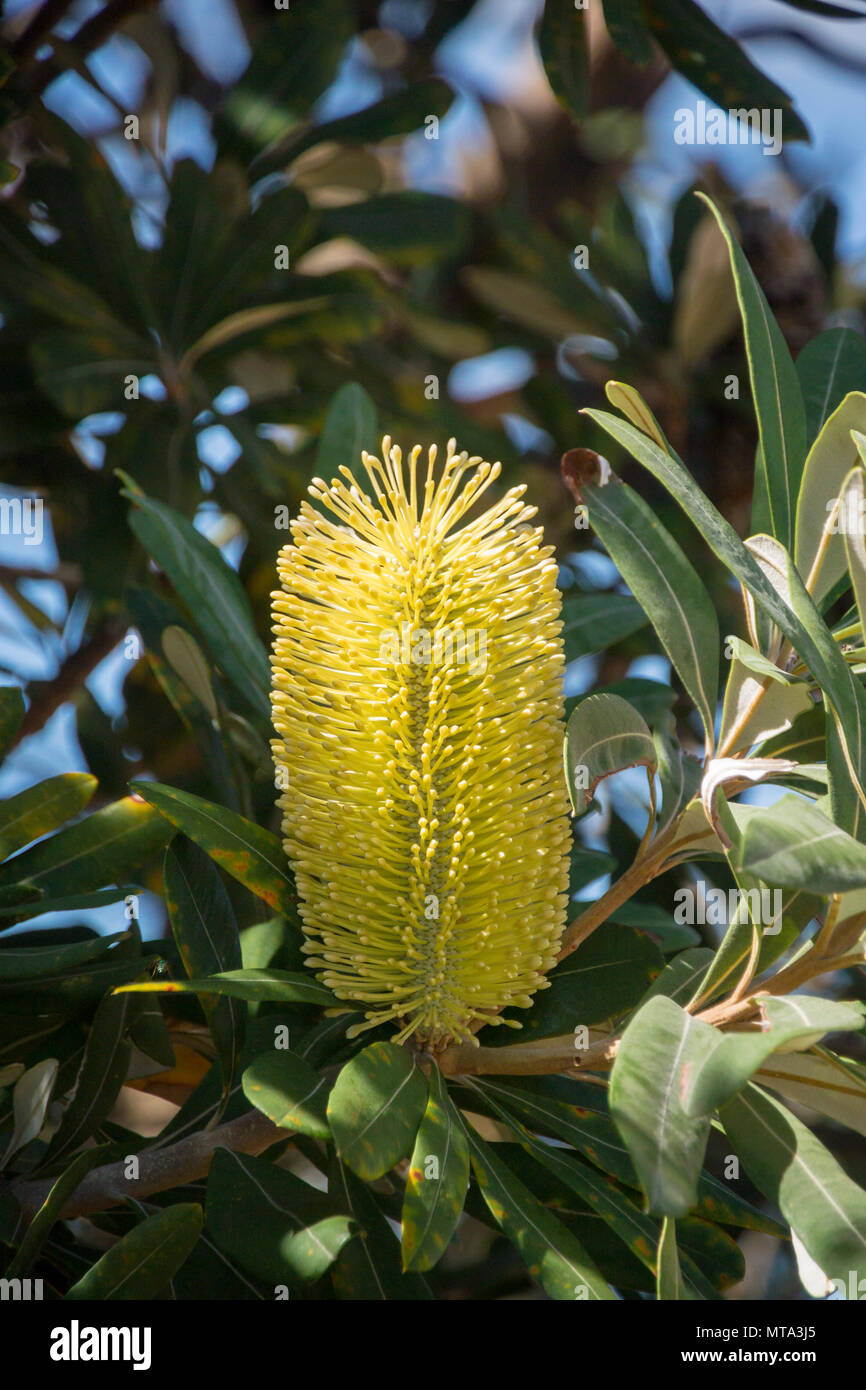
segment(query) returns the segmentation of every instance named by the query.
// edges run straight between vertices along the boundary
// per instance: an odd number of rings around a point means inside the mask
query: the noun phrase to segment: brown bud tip
[[[561,472],[564,483],[578,503],[583,503],[582,487],[586,485],[605,484],[610,477],[610,467],[606,459],[595,451],[584,448],[574,448],[563,454],[561,461]]]

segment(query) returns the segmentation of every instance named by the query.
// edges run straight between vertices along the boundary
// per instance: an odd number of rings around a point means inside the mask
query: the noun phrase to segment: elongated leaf
[[[310,974],[305,975],[278,970],[242,970],[222,973],[204,978],[179,981],[160,979],[123,986],[116,993],[208,993],[248,1001],[261,1001],[265,1000],[333,1006],[338,1002],[333,994]]]
[[[121,492],[135,504],[128,522],[146,551],[166,574],[188,609],[201,633],[213,659],[256,713],[267,719],[269,712],[270,672],[266,653],[255,631],[250,605],[237,574],[226,562],[217,548],[180,514],[166,504],[144,495],[131,480],[124,479],[128,485]]]
[[[605,649],[628,637],[646,625],[647,617],[638,602],[630,596],[615,594],[582,594],[565,597],[562,613],[566,661],[570,662],[589,653]]]
[[[805,411],[799,382],[789,350],[763,292],[742,251],[715,205],[705,195],[699,195],[713,214],[727,242],[744,329],[753,397],[758,420],[760,443],[758,466],[763,477],[772,532],[789,550],[793,550],[795,506],[806,453]],[[756,531],[763,529],[763,518],[755,517],[751,528]]]
[[[709,1132],[709,1120],[689,1118],[681,1107],[682,1074],[688,1063],[696,1067],[716,1040],[715,1029],[692,1018],[670,999],[660,996],[652,998],[634,1015],[623,1034],[611,1074],[609,1093],[611,1111],[636,1166],[651,1214],[683,1216],[697,1203],[697,1182]]]
[[[402,1255],[404,1269],[424,1270],[432,1268],[442,1255],[453,1235],[462,1212],[469,1182],[470,1164],[468,1143],[458,1114],[448,1094],[438,1067],[434,1063],[430,1073],[430,1089],[425,1112],[418,1131],[407,1178],[402,1213]]]
[[[658,1223],[645,1215],[607,1179],[560,1150],[542,1142],[516,1121],[508,1109],[496,1103],[493,1095],[499,1088],[470,1084],[472,1090],[480,1089],[497,1116],[512,1129],[524,1150],[586,1203],[628,1247],[641,1262],[654,1273],[656,1268],[655,1251]],[[716,1298],[714,1289],[694,1265],[688,1260],[687,1279],[691,1298]]]
[[[36,979],[98,960],[108,954],[112,945],[128,936],[128,933],[118,932],[107,936],[95,937],[62,945],[29,946],[18,949],[4,946],[0,952],[0,974],[4,982],[16,980]]]
[[[609,922],[597,931],[565,960],[549,973],[550,987],[536,995],[531,1011],[506,1011],[504,1017],[520,1018],[522,1024],[520,1039],[526,1041],[572,1033],[581,1025],[588,1026],[623,1014],[640,1000],[663,969],[663,957],[652,941],[629,928]],[[486,1045],[508,1045],[510,1040],[505,1028],[486,1029],[481,1040]]]
[[[328,1173],[329,1194],[340,1208],[352,1217],[358,1228],[357,1235],[342,1248],[331,1273],[337,1298],[371,1301],[424,1301],[432,1299],[432,1293],[423,1275],[412,1271],[401,1271],[400,1245],[388,1221],[370,1188],[360,1181],[335,1152]]]
[[[328,1080],[293,1052],[273,1050],[259,1055],[243,1073],[243,1091],[249,1101],[279,1126],[320,1139],[330,1138],[330,1129],[327,1118]]]
[[[282,143],[255,161],[256,176],[295,158],[305,150],[324,141],[368,144],[426,127],[426,118],[432,115],[440,118],[445,115],[453,99],[453,90],[440,78],[431,78],[414,83],[403,89],[392,92],[380,100],[347,115],[312,125],[305,124],[294,129]]]
[[[566,777],[575,813],[581,814],[588,809],[598,783],[605,778],[627,767],[641,765],[655,769],[655,745],[644,719],[624,700],[608,693],[588,696],[572,711],[565,734],[564,754]]]
[[[165,896],[175,941],[188,976],[193,978],[231,972],[242,967],[241,952],[237,923],[232,905],[213,860],[194,843],[182,836],[176,837],[166,852],[164,875]],[[226,1091],[231,1087],[239,1060],[244,1038],[244,1011],[241,1004],[227,995],[212,1001],[205,996],[202,1002],[217,1049]]]
[[[0,804],[0,849],[7,856],[69,820],[87,805],[97,786],[97,779],[89,774],[68,773],[43,781]]]
[[[159,783],[142,781],[131,784],[135,792],[153,805],[173,824],[209,854],[217,864],[251,891],[291,920],[297,920],[295,887],[281,845],[276,836],[234,812],[198,796]]]
[[[668,1216],[663,1219],[661,1235],[659,1239],[657,1257],[657,1275],[656,1296],[659,1301],[681,1300],[687,1296],[681,1270],[676,1238],[676,1222]]]
[[[316,1279],[327,1270],[353,1232],[354,1224],[348,1216],[339,1214],[334,1201],[293,1174],[261,1158],[251,1157],[224,1149],[217,1149],[210,1169],[206,1206],[206,1230],[217,1245],[251,1274],[267,1283],[292,1285]]]
[[[861,1278],[866,1271],[866,1193],[849,1178],[832,1155],[787,1109],[751,1084],[724,1107],[720,1119],[751,1180],[774,1203],[797,1232],[809,1255],[830,1278],[842,1278],[847,1283],[849,1271],[854,1270]]]
[[[221,157],[251,159],[285,136],[300,118],[306,115],[330,83],[336,71],[341,54],[354,31],[350,9],[344,0],[324,0],[311,8],[296,6],[271,14],[244,74],[232,87],[215,126]]]
[[[833,520],[834,505],[842,498],[845,479],[857,461],[857,448],[851,437],[851,430],[866,431],[866,392],[853,390],[842,400],[823,425],[807,456],[797,502],[795,559],[800,574],[816,601],[828,594],[845,572],[845,511],[836,514],[835,527]],[[823,550],[820,544],[828,522],[834,528],[829,532]]]
[[[757,676],[751,667],[734,657],[725,691],[719,745],[729,756],[748,751],[753,745],[788,731],[799,716],[814,708],[807,683],[801,682],[787,684],[769,676]]]
[[[319,474],[326,477],[336,474],[341,465],[351,467],[359,462],[362,450],[375,452],[377,445],[377,412],[373,402],[360,385],[350,382],[340,387],[334,396],[329,407],[319,444],[316,463]]]
[[[82,1062],[76,1079],[74,1094],[51,1141],[44,1162],[53,1163],[76,1150],[92,1136],[112,1109],[127,1074],[131,1053],[129,1030],[140,1009],[139,1000],[110,994],[99,1006],[89,1032]]]
[[[24,1072],[16,1082],[13,1094],[13,1129],[3,1157],[3,1163],[33,1140],[39,1133],[43,1125],[56,1081],[59,1064],[57,1058],[46,1058]]]
[[[149,1217],[134,1228],[100,1258],[90,1271],[71,1288],[66,1296],[70,1300],[151,1300],[161,1293],[188,1256],[199,1237],[203,1220],[201,1207],[192,1203],[178,1203]]]
[[[22,691],[18,687],[8,686],[0,688],[0,759],[4,757],[22,722],[26,708]]]
[[[466,207],[457,200],[417,190],[406,190],[379,195],[362,202],[325,210],[321,215],[320,228],[325,237],[348,237],[400,264],[412,266],[429,264],[456,254],[468,239],[470,223]]]
[[[644,67],[653,61],[654,47],[641,10],[640,0],[604,0],[603,4],[605,24],[612,40],[624,56],[631,62]]]
[[[809,801],[793,794],[784,797],[769,810],[749,818],[743,835],[740,865],[767,883],[802,889],[816,893],[831,893],[866,887],[866,847],[831,821]]]
[[[426,1108],[427,1088],[423,1074],[410,1054],[394,1044],[380,1042],[370,1045],[343,1067],[330,1094],[327,1111],[328,1122],[341,1158],[358,1176],[368,1182],[382,1176],[410,1151]]]
[[[845,765],[851,779],[851,792],[858,806],[866,799],[866,755],[862,727],[866,720],[866,697],[854,678],[791,563],[788,576],[793,609],[784,602],[729,523],[715,509],[668,446],[662,449],[653,439],[607,412],[584,410],[668,488],[716,554],[738,578],[802,656],[822,688],[831,707]],[[853,824],[855,817],[849,805],[847,809]]]
[[[815,440],[827,420],[848,393],[855,391],[866,381],[866,339],[849,328],[837,328],[825,331],[809,341],[797,357],[796,368],[801,385],[806,413],[807,439],[810,444]]]
[[[808,130],[792,106],[790,97],[758,68],[754,66],[740,45],[713,21],[694,0],[666,0],[665,6],[654,4],[648,10],[648,21],[653,34],[668,56],[674,68],[725,110],[757,107],[782,112],[782,132],[786,138],[808,140]]]
[[[697,992],[714,958],[714,952],[704,946],[683,951],[667,963],[662,972],[649,988],[642,1003],[656,997],[667,998],[681,1005],[687,1004]]]
[[[789,998],[767,999],[762,1004],[766,1030],[759,1033],[740,1033],[718,1034],[716,1045],[690,1075],[683,1097],[683,1107],[688,1115],[709,1115],[735,1095],[770,1055],[796,1041],[804,1047],[813,1045],[827,1032],[861,1029],[863,1025],[862,1007],[798,995]]]
[[[497,1223],[520,1252],[533,1278],[537,1279],[551,1298],[557,1300],[615,1300],[615,1295],[574,1235],[543,1207],[532,1194],[495,1155],[493,1149],[467,1128],[473,1170],[484,1200]]]
[[[555,0],[546,0],[538,37],[539,47],[543,64],[552,89],[558,100],[574,118],[583,119],[589,113],[589,77],[586,16],[583,10],[560,4]]]
[[[587,485],[581,490],[593,526],[626,581],[647,614],[704,723],[708,746],[712,745],[719,659],[719,629],[713,603],[693,566],[647,504],[627,484]]]
[[[866,565],[866,474],[863,467],[858,465],[848,474],[841,488],[842,510],[848,521],[844,533],[844,548],[862,631],[866,633]]]
[[[654,735],[658,772],[661,785],[661,808],[657,818],[655,834],[659,835],[673,826],[699,789],[701,778],[701,769],[699,764],[680,749],[671,739],[657,731]]]
[[[51,1231],[67,1201],[90,1169],[107,1160],[107,1156],[111,1149],[111,1145],[97,1145],[78,1154],[54,1183],[48,1195],[32,1220],[5,1274],[9,1278],[24,1276],[37,1259]]]
[[[123,882],[131,877],[135,869],[152,859],[166,844],[171,834],[171,826],[158,812],[136,797],[127,797],[104,808],[32,847],[0,867],[0,887],[18,883],[39,888],[48,897],[84,894],[113,882]]]
[[[776,1055],[769,1057],[754,1078],[763,1086],[778,1092],[785,1100],[827,1116],[859,1134],[866,1136],[866,1077],[848,1061],[843,1061],[821,1048],[819,1053]]]

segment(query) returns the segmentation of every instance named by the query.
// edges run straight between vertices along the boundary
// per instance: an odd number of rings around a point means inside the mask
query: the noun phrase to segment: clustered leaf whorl
[[[385,436],[381,459],[362,453],[371,493],[365,492],[345,465],[330,485],[316,478],[308,491],[326,513],[305,502],[277,562],[282,590],[273,595],[273,748],[286,852],[296,874],[309,963],[339,998],[362,1005],[367,1021],[354,1032],[393,1019],[399,1041],[416,1034],[434,1049],[470,1036],[470,1029],[508,1005],[526,1007],[554,963],[565,920],[570,839],[568,800],[561,769],[564,660],[555,562],[519,486],[459,528],[458,524],[500,472],[500,466],[456,453],[453,439],[437,480],[435,446],[419,470],[420,445],[406,461]]]

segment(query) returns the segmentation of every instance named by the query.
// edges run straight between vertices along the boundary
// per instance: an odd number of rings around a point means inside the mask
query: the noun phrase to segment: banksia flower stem
[[[273,597],[274,760],[288,775],[281,806],[286,851],[295,871],[309,963],[339,998],[362,1007],[366,1020],[352,1031],[391,1022],[398,1042],[413,1037],[435,1051],[493,1021],[506,1006],[527,1007],[555,960],[565,917],[570,839],[567,796],[561,773],[564,659],[555,561],[517,487],[469,521],[468,513],[499,474],[499,467],[455,452],[453,440],[437,478],[435,447],[421,470],[417,446],[406,461],[386,436],[381,459],[363,454],[370,492],[363,490],[346,466],[330,484],[315,479],[309,493],[324,511],[305,503],[277,563],[282,587]]]

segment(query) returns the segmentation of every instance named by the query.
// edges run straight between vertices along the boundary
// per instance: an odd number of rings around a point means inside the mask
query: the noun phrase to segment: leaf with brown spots
[[[407,1181],[402,1212],[402,1249],[404,1269],[427,1270],[435,1265],[451,1240],[463,1209],[469,1181],[470,1166],[468,1145],[456,1110],[450,1099],[438,1066],[431,1067],[429,1099],[416,1139]]]

